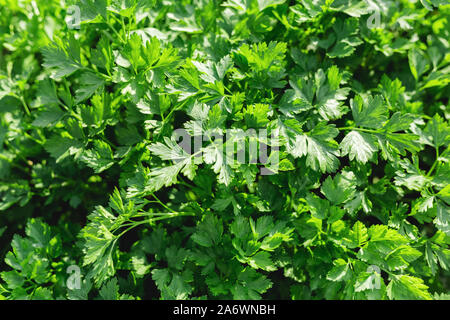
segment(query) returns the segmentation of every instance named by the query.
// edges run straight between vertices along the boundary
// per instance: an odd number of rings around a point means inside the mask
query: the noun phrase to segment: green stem
[[[146,212],[138,212],[138,214],[134,217],[140,217],[157,216],[164,216],[176,214],[182,212],[160,212],[156,213]]]
[[[130,226],[116,237],[118,239],[126,233],[131,230],[140,225],[149,223],[168,219],[183,216],[190,216],[195,215],[194,213],[186,212],[176,212],[178,213],[169,214],[160,217],[152,218],[136,222],[128,223],[130,224],[125,224],[121,225],[121,227],[128,226]]]
[[[25,98],[24,100],[23,96],[18,96],[17,94],[13,93],[12,92],[11,96],[14,97],[20,101],[21,101],[22,104],[25,112],[29,117],[31,114],[30,110],[27,104],[26,103]]]
[[[107,81],[112,81],[111,76],[108,76],[102,73],[97,70],[87,67],[82,67],[78,69],[81,70],[83,70],[89,72],[94,73],[100,77],[106,80]]]
[[[32,136],[26,132],[25,131],[21,131],[17,129],[10,128],[11,131],[16,132],[22,134],[26,137],[41,145],[45,143],[45,141],[38,140],[38,139]]]
[[[27,115],[30,116],[31,114],[30,110],[23,97],[20,97],[20,99]]]
[[[193,188],[193,186],[181,179],[177,182],[181,185],[183,185],[189,188]]]
[[[23,167],[17,164],[13,161],[7,157],[2,154],[0,154],[0,159],[7,161],[11,166],[16,168],[27,174],[28,174],[28,171]]]
[[[128,40],[129,36],[129,28],[126,28],[124,21],[124,19],[122,15],[121,17],[121,21],[122,27],[124,31],[124,33],[126,29],[126,33],[125,35]]]
[[[175,111],[180,110],[184,107],[183,106],[187,103],[187,100],[186,100],[178,106],[172,109],[166,117],[165,118],[162,114],[161,116],[163,121],[162,122],[161,128],[164,128],[170,118]],[[163,131],[162,129],[159,135],[158,136],[158,140],[161,135]]]
[[[429,170],[426,175],[426,177],[429,177],[437,165],[439,161],[438,158],[439,160],[439,151],[437,147],[435,149],[436,154],[436,158],[432,166]]]
[[[105,30],[102,30],[102,33],[107,37],[108,37],[111,42],[114,42],[115,39]]]
[[[22,150],[21,150],[17,147],[5,140],[4,143],[8,148],[13,150],[17,151],[16,156],[26,163],[28,163],[28,159],[25,158],[22,154]]]
[[[157,202],[158,203],[170,212],[174,212],[174,210],[170,208],[161,201],[160,201],[159,197],[158,199],[154,193],[152,193],[152,195]]]
[[[107,21],[108,22],[106,22],[108,26],[116,35],[123,44],[126,44],[126,40],[125,42],[124,40],[117,30],[116,30],[112,24]]]
[[[337,128],[337,129],[342,131],[345,130],[354,130],[363,132],[372,133],[381,133],[378,131],[369,129],[354,127],[340,127],[342,128]]]

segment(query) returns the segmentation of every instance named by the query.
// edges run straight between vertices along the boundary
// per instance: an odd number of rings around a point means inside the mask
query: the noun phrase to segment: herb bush
[[[450,130],[448,126],[450,10],[447,0],[398,1],[314,0],[106,0],[56,1],[0,0],[0,276],[0,299],[449,299],[450,263]],[[251,158],[253,147],[266,152],[266,157]],[[189,153],[189,137],[198,144]],[[238,153],[246,156],[243,162],[234,158]]]

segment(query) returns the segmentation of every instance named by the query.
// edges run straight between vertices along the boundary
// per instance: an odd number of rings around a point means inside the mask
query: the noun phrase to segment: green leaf
[[[268,45],[263,42],[262,43],[250,45],[244,44],[235,52],[234,51],[233,59],[235,63],[250,79],[251,86],[256,89],[261,89],[266,87],[271,88],[281,88],[286,83],[282,79],[285,75],[285,63],[284,59],[286,50],[286,43],[282,42],[270,42]]]
[[[149,150],[154,154],[160,157],[164,160],[171,160],[177,163],[170,166],[157,168],[149,173],[150,178],[147,183],[146,189],[150,192],[156,191],[160,189],[164,186],[169,186],[176,183],[178,174],[181,172],[190,179],[194,178],[196,169],[196,165],[194,162],[193,156],[188,154],[177,144],[173,141],[165,137],[165,145],[161,143],[158,143],[150,145]]]
[[[307,203],[310,208],[312,216],[316,218],[321,220],[325,219],[328,213],[330,206],[329,202],[326,200],[310,194],[308,194],[306,198]]]
[[[341,151],[342,149],[341,155],[344,156],[348,154],[351,161],[355,159],[359,162],[363,163],[367,163],[373,156],[373,154],[378,150],[373,139],[369,134],[362,132],[352,131],[344,137],[340,145]]]
[[[231,57],[227,55],[221,59],[218,63],[214,63],[210,61],[206,64],[196,61],[192,61],[192,62],[202,74],[201,78],[208,83],[213,83],[217,81],[222,81],[226,74],[233,64]]]
[[[393,159],[393,154],[397,154],[404,155],[406,149],[413,153],[416,153],[422,149],[418,141],[417,136],[413,134],[391,133],[385,134],[375,134],[379,146],[385,159]]]
[[[168,269],[153,269],[152,272],[152,278],[155,282],[157,286],[160,290],[163,290],[165,287],[170,281],[171,277],[170,273]]]
[[[312,131],[307,134],[296,136],[296,148],[289,151],[294,157],[305,156],[307,157],[306,164],[314,170],[324,172],[335,172],[339,164],[339,161],[337,157],[339,154],[338,145],[333,138],[337,136],[339,132],[337,129],[332,126],[328,126],[324,123],[319,123]]]
[[[88,300],[89,296],[89,292],[90,292],[92,288],[92,284],[90,280],[88,279],[84,279],[81,284],[81,285],[80,289],[76,289],[68,290],[67,297],[70,300]]]
[[[445,121],[437,113],[427,124],[427,125],[421,136],[421,138],[425,144],[429,145],[433,147],[438,148],[450,142],[450,129]]]
[[[361,45],[364,42],[356,35],[358,30],[358,23],[356,19],[349,18],[345,19],[337,19],[336,21],[332,26],[335,33],[331,36],[336,38],[335,44],[326,54],[331,58],[341,58],[349,56],[355,52],[357,46]],[[327,46],[326,44],[324,48],[328,49]]]
[[[350,272],[348,263],[342,259],[338,259],[334,261],[333,262],[334,267],[328,272],[327,276],[327,280],[334,281],[344,281],[347,277]]]
[[[365,99],[361,96],[358,95],[350,102],[352,111],[353,117],[357,126],[376,129],[382,127],[384,123],[387,119],[388,110],[383,98],[379,95],[375,96],[376,97],[369,96]]]
[[[368,13],[371,12],[370,8],[367,3],[363,1],[351,0],[349,1],[334,1],[330,9],[343,12],[353,17],[359,17]]]
[[[25,230],[27,236],[34,240],[34,246],[40,248],[46,248],[50,243],[52,237],[50,229],[48,225],[39,220],[34,219],[30,219],[27,224]]]
[[[5,282],[9,289],[14,289],[19,288],[24,284],[25,280],[18,272],[14,270],[15,271],[4,272],[0,273],[1,277]]]
[[[392,243],[392,246],[396,247],[401,244],[407,243],[407,241],[404,236],[403,236],[395,230],[388,228],[388,226],[384,225],[374,225],[370,227],[369,231],[370,241],[373,242],[378,241],[382,242],[386,242],[387,241]]]
[[[81,68],[82,68],[80,57],[80,46],[77,40],[73,36],[68,39],[67,44],[68,45],[64,45],[62,40],[56,40],[58,42],[49,47],[44,48],[42,51],[44,57],[44,61],[43,66],[46,68],[50,68],[55,71],[52,75],[52,79],[59,79],[70,75]]]
[[[94,149],[86,150],[82,153],[81,159],[85,164],[94,169],[95,173],[100,173],[106,170],[116,163],[114,161],[113,154],[111,148],[108,143],[100,140],[94,140]]]
[[[104,80],[95,74],[91,72],[86,72],[88,73],[83,73],[80,77],[80,81],[82,84],[80,88],[76,91],[76,103],[79,103],[85,100],[90,97],[100,88],[105,84]]]
[[[450,205],[450,185],[445,186],[442,190],[438,192],[437,196],[445,202]]]
[[[268,289],[272,287],[272,282],[263,275],[258,273],[253,269],[247,268],[239,274],[237,283],[231,289],[233,295],[233,299],[251,299],[253,300],[261,298],[261,294],[265,293]]]
[[[5,184],[4,186],[0,185],[0,196],[1,194],[0,202],[0,211],[6,210],[15,204],[19,204],[21,206],[25,206],[30,200],[32,195],[29,184],[26,180],[19,180],[13,184],[8,184],[10,185]]]
[[[214,143],[203,149],[204,153],[203,154],[205,164],[212,164],[212,168],[217,175],[218,173],[218,181],[225,185],[229,185],[233,176],[233,172],[228,164],[228,159],[226,159],[226,155],[224,151],[224,145],[219,143]]]
[[[165,251],[165,253],[169,267],[170,267],[177,270],[182,270],[184,260],[188,259],[189,253],[189,251],[183,248],[178,248],[175,246],[169,246]]]
[[[65,114],[59,107],[55,106],[49,106],[41,112],[39,114],[32,123],[33,126],[40,127],[46,127],[59,121],[60,121]]]
[[[355,283],[355,292],[360,292],[370,290],[374,290],[381,289],[381,284],[383,280],[378,272],[374,270],[371,271],[373,272],[363,272],[359,273],[357,279]],[[378,285],[380,285],[379,289]]]
[[[89,222],[81,231],[79,235],[83,242],[83,251],[84,255],[83,264],[85,266],[92,266],[88,274],[94,278],[96,284],[100,285],[115,274],[115,269],[113,259],[113,251],[117,238],[109,229],[114,225],[116,218],[114,215],[102,206],[99,206],[88,216]]]
[[[428,61],[424,54],[421,50],[414,48],[408,52],[408,54],[409,64],[411,72],[417,82],[421,76],[422,75],[428,70],[429,66]]]
[[[352,229],[348,235],[344,237],[344,243],[347,247],[351,248],[355,248],[360,247],[368,240],[368,231],[367,229],[362,222],[359,221],[354,224]]]
[[[131,262],[132,266],[137,278],[141,278],[143,277],[150,272],[151,266],[143,255],[139,255],[139,256],[136,255],[131,258]]]
[[[177,162],[184,160],[190,155],[174,141],[166,137],[164,137],[165,144],[158,142],[149,146],[149,150],[155,155],[159,157],[163,160],[171,160]]]
[[[105,283],[99,291],[100,297],[103,300],[118,300],[119,298],[119,289],[118,282],[116,278],[114,278]]]
[[[398,275],[392,280],[387,287],[387,293],[388,297],[392,300],[431,300],[432,298],[428,290],[428,286],[425,285],[422,279],[415,277],[407,275]]]
[[[326,196],[328,200],[329,200],[335,205],[340,204],[347,201],[352,198],[355,192],[354,180],[352,175],[346,176],[341,174],[337,174],[333,179],[329,175],[323,183],[321,189],[322,194]]]
[[[438,261],[432,250],[428,242],[426,245],[425,252],[425,258],[429,267],[430,267],[432,274],[435,274],[437,270],[437,263]]]
[[[444,203],[438,200],[437,205],[437,210],[436,217],[434,221],[436,225],[437,228],[443,232],[448,235],[450,235],[450,207],[448,206]]]
[[[49,288],[45,288],[39,287],[34,292],[33,297],[32,295],[32,300],[54,300],[51,290]]]
[[[80,0],[79,3],[81,17],[80,17],[82,21],[89,22],[95,19],[100,16],[101,17],[103,17],[106,21],[107,15],[107,1],[105,0]]]
[[[409,264],[419,258],[422,254],[420,251],[407,245],[402,245],[393,250],[385,259],[386,259],[388,265],[391,270],[403,269],[409,266]]]
[[[431,179],[421,172],[417,165],[414,165],[409,162],[409,160],[405,160],[403,161],[399,161],[399,165],[407,172],[398,171],[396,172],[397,176],[395,178],[395,185],[400,186],[404,186],[411,190],[421,191],[429,182]]]
[[[386,124],[385,123],[384,129],[388,131],[389,132],[395,132],[404,131],[408,130],[413,122],[417,119],[414,115],[410,114],[403,114],[399,112],[395,112],[392,116]]]
[[[56,159],[56,162],[59,162],[68,156],[76,153],[81,150],[81,143],[75,139],[54,135],[45,143],[44,147],[51,156]]]
[[[223,230],[222,222],[215,216],[207,215],[201,223],[198,224],[196,231],[191,237],[191,239],[200,245],[206,247],[210,247],[214,245],[218,245],[221,241]]]
[[[39,82],[38,91],[38,95],[39,103],[43,105],[52,104],[58,104],[59,100],[57,95],[55,86],[53,82],[48,78],[45,79]]]
[[[248,128],[253,128],[257,129],[260,128],[264,128],[268,124],[270,120],[268,119],[272,113],[269,105],[263,104],[254,104],[256,105],[251,105],[247,107],[244,111],[244,118]]]
[[[270,253],[269,253],[265,251],[259,251],[258,253],[249,258],[248,262],[251,267],[255,269],[261,269],[267,271],[273,271],[277,269],[273,263],[270,257]]]

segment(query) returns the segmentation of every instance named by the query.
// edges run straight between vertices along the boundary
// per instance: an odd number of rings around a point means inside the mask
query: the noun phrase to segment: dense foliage
[[[449,299],[450,282],[450,131],[449,126],[450,6],[446,0],[390,0],[368,1],[344,0],[145,0],[0,0],[0,299]],[[81,287],[67,285],[78,265],[82,276]],[[184,132],[183,143],[191,137],[197,146],[190,152],[180,146],[180,134]],[[251,158],[252,147],[268,151],[265,160]],[[243,149],[245,161],[234,159]]]

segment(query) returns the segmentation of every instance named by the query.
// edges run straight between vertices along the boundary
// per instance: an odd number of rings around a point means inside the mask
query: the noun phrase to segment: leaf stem
[[[140,221],[136,221],[129,223],[121,225],[121,227],[128,226],[130,227],[128,228],[121,233],[115,238],[119,238],[129,231],[140,225],[157,221],[164,220],[171,218],[173,218],[183,216],[190,216],[195,215],[194,213],[190,212],[174,212],[174,213],[154,218],[147,219]]]
[[[342,128],[337,128],[337,129],[342,131],[345,130],[354,130],[363,132],[372,133],[380,133],[379,131],[375,130],[368,129],[355,127],[340,127]]]
[[[160,200],[153,192],[152,195],[157,202],[158,203],[170,212],[174,212],[174,210],[170,208],[161,201]]]
[[[16,98],[17,99],[22,103],[25,113],[29,116],[31,115],[30,109],[29,108],[27,104],[26,103],[25,98],[24,100],[23,96],[20,96],[14,93],[12,93],[11,96]]]
[[[116,34],[120,41],[124,44],[126,44],[126,42],[119,33],[110,22],[106,21],[106,23],[111,30]]]
[[[429,170],[426,175],[426,177],[429,177],[437,165],[439,161],[439,149],[436,147],[435,146],[436,158],[432,166]]]

